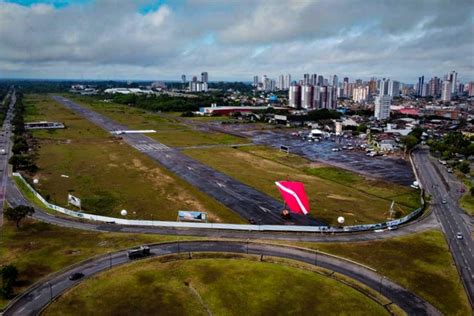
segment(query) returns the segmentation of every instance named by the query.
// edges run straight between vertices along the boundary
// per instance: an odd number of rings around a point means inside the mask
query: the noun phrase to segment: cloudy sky
[[[462,81],[474,80],[474,2],[470,0],[360,0],[88,0],[0,0],[0,78],[129,79],[162,80],[179,79],[182,74],[193,75],[208,70],[210,80],[251,80],[254,74],[276,77],[282,73],[291,73],[294,78],[309,73],[355,78],[388,77],[411,83],[420,75],[441,76],[455,69]]]

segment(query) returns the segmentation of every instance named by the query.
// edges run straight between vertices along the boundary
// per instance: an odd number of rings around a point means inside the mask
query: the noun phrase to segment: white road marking
[[[167,146],[163,144],[157,143],[147,143],[143,144],[136,144],[132,145],[134,148],[142,152],[160,151],[164,151],[169,150],[171,149]]]

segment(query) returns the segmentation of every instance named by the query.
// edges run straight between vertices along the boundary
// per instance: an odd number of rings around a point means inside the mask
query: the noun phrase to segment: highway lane
[[[474,301],[474,245],[471,236],[471,230],[468,222],[464,221],[465,215],[464,211],[458,205],[458,200],[460,196],[459,189],[459,184],[447,172],[444,167],[436,166],[437,162],[430,158],[428,151],[425,147],[414,152],[413,156],[418,172],[425,190],[432,195],[432,208],[439,220],[443,229],[455,262],[472,306]],[[457,238],[458,233],[462,235],[462,239]],[[445,204],[441,201],[446,200]]]
[[[253,219],[258,224],[290,224],[287,220],[281,218],[280,213],[283,208],[283,203],[272,198],[267,195],[205,165],[183,154],[177,150],[166,146],[143,134],[121,134],[122,139],[129,145],[145,154],[192,185],[215,199],[246,219]],[[55,100],[109,132],[128,129],[127,127],[112,120],[98,113],[60,96],[53,96]],[[293,214],[291,222],[300,225],[321,225],[324,224],[310,217]]]
[[[0,148],[4,150],[4,154],[0,153],[0,214],[0,228],[3,224],[3,207],[5,203],[6,197],[6,193],[8,181],[8,163],[10,155],[11,143],[11,120],[13,113],[13,109],[16,102],[16,92],[14,88],[12,88],[8,95],[11,96],[8,110],[2,125],[2,130],[0,133]]]
[[[397,284],[377,273],[372,269],[357,264],[320,253],[306,251],[299,249],[275,245],[229,241],[195,241],[193,242],[175,242],[151,246],[152,256],[159,256],[180,253],[215,252],[240,253],[286,258],[325,268],[352,278],[379,292],[410,315],[440,315],[439,311],[429,303]],[[74,272],[83,272],[86,278],[119,265],[130,263],[131,261],[127,256],[126,249],[115,253],[101,256],[82,262],[47,278],[36,284],[9,306],[4,313],[5,316],[16,315],[36,315],[55,297],[74,286],[83,280],[71,281],[67,277]]]

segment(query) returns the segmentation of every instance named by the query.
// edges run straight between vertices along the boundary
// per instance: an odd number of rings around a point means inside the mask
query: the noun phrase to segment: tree
[[[470,172],[470,166],[468,162],[465,161],[461,163],[458,168],[459,168],[459,169],[462,173],[466,174]]]
[[[414,148],[418,143],[418,139],[415,136],[411,135],[406,135],[408,136],[401,137],[401,142],[404,146],[405,148],[405,152],[407,152]]]
[[[13,294],[13,286],[17,279],[18,275],[18,271],[16,267],[12,265],[6,265],[0,270],[0,274],[2,281],[2,286],[0,290],[3,298],[6,299],[10,299]]]
[[[12,208],[8,208],[4,211],[4,215],[7,219],[16,223],[16,227],[19,228],[21,220],[25,218],[26,216],[31,215],[34,213],[34,208],[29,206],[23,205],[22,205]]]

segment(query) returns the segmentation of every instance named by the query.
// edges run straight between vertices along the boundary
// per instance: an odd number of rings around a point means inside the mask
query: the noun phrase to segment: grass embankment
[[[474,215],[474,195],[472,194],[471,193],[471,189],[474,185],[472,181],[473,180],[471,180],[474,175],[471,172],[471,179],[467,179],[465,175],[463,174],[457,176],[461,178],[466,188],[466,191],[461,198],[459,202],[460,202],[461,209],[462,207],[470,216]]]
[[[272,263],[230,259],[198,259],[163,263],[156,260],[151,260],[117,268],[86,281],[64,295],[45,311],[45,315],[63,315],[72,314],[77,310],[90,315],[124,315],[131,314],[152,315],[282,315],[295,314],[299,315],[332,314],[343,314],[349,311],[353,314],[376,315],[389,314],[383,307],[354,289],[325,276],[309,271]]]
[[[240,217],[218,202],[169,172],[152,160],[106,132],[47,97],[42,95],[29,95],[24,99],[27,106],[27,121],[46,120],[64,122],[67,128],[59,130],[34,130],[33,135],[39,142],[37,164],[40,170],[34,175],[40,182],[34,187],[51,202],[63,206],[67,206],[67,194],[70,193],[82,199],[84,212],[117,217],[121,209],[126,209],[129,213],[128,218],[163,220],[176,220],[177,211],[181,209],[205,211],[209,213],[210,220],[216,222],[244,222]]]
[[[118,122],[123,124],[132,129],[153,129],[158,132],[147,135],[171,147],[179,147],[203,145],[232,144],[237,144],[249,142],[249,140],[222,133],[209,131],[210,132],[202,132],[191,128],[185,124],[181,123],[177,118],[173,118],[172,115],[160,116],[159,114],[135,108],[109,102],[99,101],[90,97],[82,97],[71,95],[65,95],[69,98],[82,105],[107,116]]]
[[[287,155],[277,150],[261,146],[247,146],[249,147],[229,148],[189,149],[184,151],[184,153],[263,192],[277,199],[282,199],[274,183],[275,181],[288,179],[303,182],[309,197],[313,216],[329,224],[336,224],[337,216],[344,216],[348,225],[355,224],[372,223],[385,221],[389,216],[389,208],[393,199],[398,203],[396,209],[400,211],[400,216],[405,215],[419,206],[419,193],[406,187],[386,182],[366,179],[355,174],[335,168],[330,168],[319,164],[315,164],[299,156],[293,155]]]
[[[378,273],[385,276],[427,300],[446,315],[470,315],[470,306],[462,284],[442,232],[435,230],[378,241],[365,242],[343,243],[298,243],[299,246],[315,249],[345,257],[367,265],[376,269]]]
[[[29,220],[21,223],[20,230],[16,229],[14,223],[6,222],[2,229],[2,237],[0,243],[0,265],[13,264],[19,269],[19,279],[14,289],[15,293],[18,294],[27,287],[51,273],[78,262],[97,255],[142,244],[154,243],[179,240],[189,240],[197,238],[191,237],[128,234],[118,233],[99,233],[66,228]],[[7,301],[0,299],[0,309],[6,305]]]

